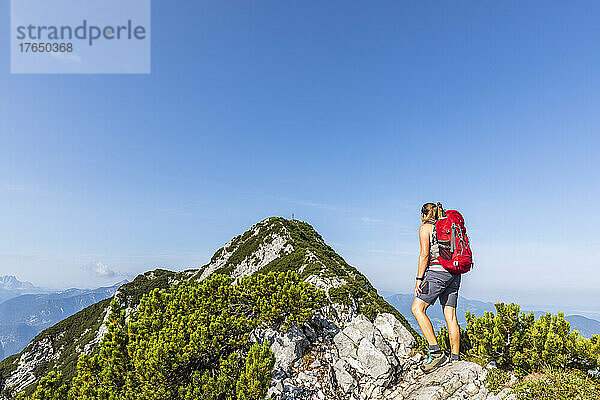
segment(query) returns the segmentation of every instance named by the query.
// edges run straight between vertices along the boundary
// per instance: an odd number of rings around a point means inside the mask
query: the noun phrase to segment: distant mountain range
[[[34,286],[28,282],[20,282],[13,276],[0,277],[0,292],[7,297],[0,304],[0,360],[19,352],[39,333],[45,329],[91,305],[114,295],[119,286],[127,282],[121,282],[113,286],[94,289],[71,289],[49,293],[43,293],[43,289]],[[29,294],[18,293],[21,291]]]
[[[9,275],[0,276],[0,302],[4,301],[11,298],[26,294],[47,293],[48,291],[44,289],[34,286],[32,283],[28,282],[19,281],[15,276]]]
[[[103,348],[100,364],[90,363],[86,373],[95,376],[106,366],[117,365],[122,373],[107,378],[106,395],[110,396],[130,382],[141,388],[139,374],[151,370],[169,380],[159,379],[143,387],[144,397],[159,389],[167,397],[175,398],[189,388],[194,376],[206,376],[219,369],[220,361],[233,355],[243,361],[247,356],[239,350],[250,345],[250,341],[270,340],[275,364],[269,389],[273,398],[380,398],[427,399],[451,390],[454,398],[496,398],[481,390],[485,370],[477,364],[465,361],[440,369],[425,377],[413,355],[418,349],[418,335],[402,314],[410,318],[411,295],[391,294],[387,303],[362,273],[339,256],[310,225],[301,221],[276,217],[263,220],[216,251],[209,263],[200,268],[176,272],[157,269],[143,274],[119,288],[115,295],[91,305],[39,333],[22,351],[0,361],[0,400],[14,399],[18,392],[32,394],[38,381],[52,371],[61,371],[63,383],[68,385],[77,374],[77,364],[82,353],[95,354]],[[26,296],[23,305],[19,297],[0,305],[0,316],[29,327],[33,324],[45,324],[52,318],[60,318],[67,301],[89,293],[73,290],[42,296]],[[258,304],[300,293],[307,284],[322,291],[323,304],[316,310],[302,307],[303,316],[318,311],[304,324],[284,327],[278,318],[260,318],[250,299],[257,293]],[[124,353],[112,346],[110,337],[102,348],[102,340],[107,331],[105,323],[111,301],[135,323],[142,298],[163,289],[178,290],[173,286],[184,282],[190,287],[165,300],[147,300],[144,312],[152,312],[155,319],[137,329],[137,341],[122,342],[117,332],[117,346],[128,346]],[[493,304],[461,298],[459,316],[469,309],[476,314],[493,309]],[[215,382],[222,377],[228,390],[231,383],[239,382],[235,368],[215,375]],[[249,276],[250,289],[239,293],[228,288],[230,283]],[[30,299],[44,300],[43,306],[22,313],[20,319],[10,316],[16,311],[28,310]],[[84,376],[85,391],[94,397],[94,385]],[[274,308],[265,307],[269,313],[289,307],[278,300]],[[443,319],[438,306],[432,308],[431,315],[441,323]],[[202,387],[188,397],[200,398],[213,388],[209,386],[205,393]],[[221,314],[209,306],[215,301],[228,312]],[[225,340],[214,343],[214,335],[205,335],[213,329]],[[215,325],[212,318],[189,317],[209,314],[224,323]],[[225,329],[249,340],[230,339]],[[191,324],[188,330],[180,329],[181,320]],[[171,340],[173,328],[179,331],[176,341]],[[212,357],[213,351],[223,351],[222,356]],[[137,366],[143,364],[148,367],[141,371]],[[253,330],[242,335],[240,329]],[[225,279],[214,274],[228,275]],[[218,349],[226,341],[228,346]]]
[[[468,299],[460,297],[458,303],[457,312],[457,316],[459,323],[462,327],[466,327],[465,313],[468,311],[477,316],[482,316],[487,311],[496,312],[494,303]],[[392,294],[386,292],[385,300],[402,313],[414,329],[420,332],[419,326],[410,309],[415,295],[403,294]],[[578,330],[581,335],[588,338],[595,334],[600,334],[600,321],[592,319],[579,315],[565,315],[565,319],[569,322],[572,330]],[[433,306],[429,307],[427,313],[436,331],[446,324],[439,301]],[[533,311],[536,318],[547,313],[546,311],[527,310],[522,308],[521,311],[528,312]]]

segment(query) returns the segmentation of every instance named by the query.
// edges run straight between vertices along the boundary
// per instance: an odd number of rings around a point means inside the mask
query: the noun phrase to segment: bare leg
[[[447,324],[449,335],[451,350],[451,352],[455,354],[459,354],[460,344],[460,329],[457,321],[456,314],[456,307],[444,306],[443,309],[444,316]]]
[[[426,314],[426,310],[429,305],[428,303],[418,298],[415,298],[411,307],[411,310],[417,321],[429,345],[433,345],[437,344],[437,342],[433,328],[431,322]]]

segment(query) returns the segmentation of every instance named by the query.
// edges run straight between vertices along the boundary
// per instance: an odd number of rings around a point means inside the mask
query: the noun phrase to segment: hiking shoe
[[[426,373],[432,372],[434,370],[443,365],[448,361],[448,357],[443,353],[438,354],[440,355],[432,355],[429,351],[429,355],[427,359],[421,367],[421,370]]]

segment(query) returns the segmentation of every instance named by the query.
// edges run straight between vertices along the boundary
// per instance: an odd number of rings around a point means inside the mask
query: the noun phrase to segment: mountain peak
[[[25,281],[20,281],[13,275],[5,275],[0,277],[0,289],[11,290],[24,290],[33,289],[36,287],[32,283]]]
[[[215,253],[210,262],[201,268],[198,274],[200,281],[216,272],[228,274],[235,279],[252,274],[258,271],[266,272],[270,270],[288,270],[293,269],[304,278],[313,273],[319,276],[321,271],[333,276],[337,275],[334,270],[343,269],[348,264],[330,248],[312,226],[303,221],[286,219],[282,217],[269,217],[252,226],[244,233],[235,237]],[[350,272],[355,272],[354,268],[347,266],[353,271],[342,271],[345,276]]]
[[[329,246],[310,224],[302,221],[277,217],[271,217],[258,222],[241,235],[236,236],[215,253],[208,264],[197,270],[189,270],[178,272],[157,269],[138,276],[131,282],[120,287],[114,297],[126,315],[132,315],[139,306],[141,298],[154,290],[168,289],[185,280],[203,280],[213,274],[225,274],[237,281],[243,277],[256,273],[283,272],[294,271],[300,279],[323,291],[328,300],[320,312],[331,324],[332,332],[350,322],[359,314],[373,322],[379,314],[390,314],[408,331],[408,335],[422,340],[402,315],[381,297],[365,276],[348,263]],[[26,388],[31,389],[38,378],[52,369],[65,371],[65,379],[71,379],[75,371],[74,367],[81,352],[89,353],[95,351],[107,330],[105,323],[110,309],[110,300],[106,299],[83,310],[41,333],[19,354],[9,357],[0,364],[0,399],[2,390],[16,392]],[[43,352],[46,356],[40,357]]]
[[[348,263],[328,245],[317,231],[309,224],[303,221],[278,217],[271,217],[258,222],[242,234],[234,238],[214,254],[209,263],[193,274],[192,278],[202,280],[214,273],[227,274],[236,280],[257,272],[266,273],[273,271],[295,271],[302,280],[325,292],[332,303],[340,307],[338,314],[349,316],[356,313],[362,313],[372,319],[379,312],[388,312],[394,314],[414,335],[418,336],[403,316],[382,298],[364,275]]]

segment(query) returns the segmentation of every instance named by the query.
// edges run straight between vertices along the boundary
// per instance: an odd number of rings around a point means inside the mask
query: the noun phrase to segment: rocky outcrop
[[[463,361],[449,363],[426,375],[419,369],[424,357],[416,351],[417,343],[408,330],[391,314],[379,313],[373,322],[357,313],[344,325],[319,313],[307,324],[284,333],[271,330],[256,330],[251,337],[255,341],[269,340],[276,360],[273,378],[267,397],[278,400],[322,399],[343,400],[401,400],[464,399],[497,400],[504,399],[507,393],[496,396],[486,390],[483,382],[487,373],[486,369],[475,363]]]
[[[58,358],[59,354],[56,353],[49,339],[45,339],[36,343],[29,349],[21,354],[19,361],[20,368],[6,380],[5,384],[13,387],[16,392],[17,392],[36,381],[36,377],[34,373],[36,369],[40,364],[49,360]]]
[[[244,255],[239,259],[235,260],[229,273],[234,278],[240,278],[244,276],[250,275],[260,270],[274,260],[284,255],[290,254],[294,249],[291,243],[291,236],[283,226],[281,230],[276,232],[272,232],[271,222],[267,219],[256,224],[251,228],[244,235],[236,237],[229,242],[213,256],[210,262],[200,270],[199,280],[203,280],[216,271],[225,267],[231,262],[232,257],[236,256],[240,253]],[[247,243],[256,244],[251,252],[245,253],[243,248],[249,244]]]

